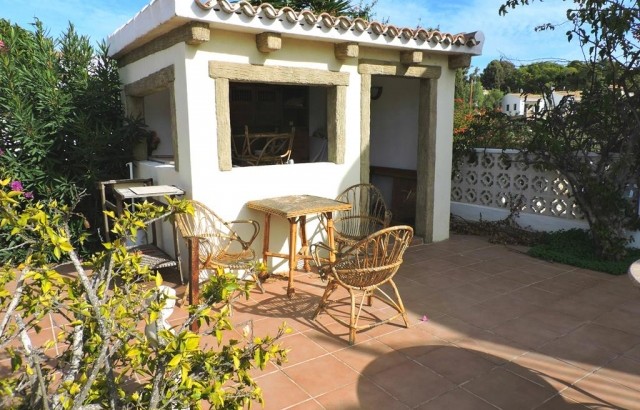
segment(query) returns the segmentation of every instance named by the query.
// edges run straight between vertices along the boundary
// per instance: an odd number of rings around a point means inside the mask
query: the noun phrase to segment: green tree
[[[0,181],[0,224],[9,228],[17,246],[28,250],[25,257],[12,263],[5,263],[0,270],[0,308],[3,313],[0,322],[0,348],[10,360],[11,371],[0,378],[0,407],[16,409],[119,409],[175,409],[198,408],[204,402],[217,409],[234,409],[250,407],[252,402],[262,402],[262,393],[253,378],[252,369],[263,368],[271,360],[282,361],[286,353],[273,342],[287,331],[284,326],[272,337],[249,337],[249,330],[235,337],[230,334],[229,300],[238,293],[246,295],[251,287],[237,283],[235,275],[220,273],[204,284],[199,303],[188,307],[189,317],[173,328],[165,328],[159,313],[170,298],[161,288],[162,277],[141,264],[140,256],[126,251],[126,239],[135,238],[137,230],[154,220],[179,212],[194,212],[188,203],[170,200],[168,208],[142,202],[115,221],[113,231],[120,238],[103,246],[105,250],[81,261],[74,247],[69,226],[71,208],[54,200],[39,202],[30,201],[8,178]],[[57,339],[37,344],[32,336],[49,316],[53,314],[61,325]],[[51,257],[56,260],[70,258],[77,274],[61,275],[47,262]],[[142,330],[144,323],[155,326],[155,332]],[[195,323],[201,326],[199,334],[190,329]]]
[[[22,183],[26,190],[37,198],[55,198],[66,204],[76,203],[82,192],[95,193],[96,181],[127,176],[125,163],[131,161],[134,141],[145,136],[140,123],[125,117],[120,96],[121,91],[116,61],[108,57],[106,48],[102,46],[96,53],[90,45],[87,37],[79,35],[71,24],[58,41],[50,37],[37,19],[31,32],[0,18],[0,147],[4,153],[0,157],[0,164]],[[76,210],[92,222],[98,220],[97,201],[86,195]],[[78,229],[79,219],[72,223],[74,231]]]
[[[485,89],[502,89],[505,82],[504,71],[503,67],[499,60],[492,60],[487,66],[484,70],[481,76],[481,80],[483,85]]]
[[[566,99],[544,110],[527,123],[528,133],[523,133],[523,150],[530,162],[561,172],[568,180],[574,196],[590,226],[594,244],[603,258],[620,259],[625,253],[629,238],[626,229],[637,229],[639,225],[637,207],[631,200],[637,201],[640,184],[640,89],[639,85],[640,37],[640,7],[636,1],[614,0],[604,2],[596,0],[575,0],[568,8],[566,16],[572,28],[566,32],[570,41],[576,39],[583,48],[589,75],[583,88],[581,101]],[[529,4],[531,0],[509,0],[499,9],[502,15],[512,8]],[[553,29],[554,25],[546,24],[538,29]]]

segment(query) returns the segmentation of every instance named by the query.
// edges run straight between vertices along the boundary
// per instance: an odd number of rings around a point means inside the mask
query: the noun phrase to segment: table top
[[[132,186],[115,188],[114,191],[123,199],[143,198],[168,195],[171,196],[178,196],[184,194],[184,190],[170,185],[152,185],[148,186]]]
[[[293,218],[310,214],[347,210],[351,209],[351,204],[327,198],[309,195],[291,195],[287,196],[277,197],[250,201],[246,204],[248,208],[279,216],[286,218]]]

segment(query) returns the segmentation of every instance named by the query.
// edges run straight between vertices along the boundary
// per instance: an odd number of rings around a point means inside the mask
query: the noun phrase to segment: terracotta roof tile
[[[386,25],[376,21],[370,22],[360,18],[351,19],[345,16],[336,17],[326,13],[315,14],[308,10],[296,11],[289,7],[278,9],[266,2],[255,7],[246,1],[231,3],[226,0],[195,0],[196,4],[205,10],[222,11],[229,14],[243,14],[248,17],[263,16],[273,20],[284,18],[291,23],[305,22],[310,25],[321,25],[327,28],[333,28],[345,31],[352,30],[363,33],[367,32],[377,35],[388,36],[392,38],[401,37],[407,40],[411,39],[446,46],[451,45],[473,47],[479,44],[480,40],[476,36],[476,32],[452,34],[434,30],[426,30],[422,28],[400,28],[393,25]]]

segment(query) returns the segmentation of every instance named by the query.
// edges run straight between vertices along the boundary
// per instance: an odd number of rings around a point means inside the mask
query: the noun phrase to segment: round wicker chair
[[[400,316],[408,328],[408,320],[403,303],[393,278],[403,261],[403,254],[413,238],[413,229],[409,226],[393,226],[374,233],[356,243],[345,250],[337,253],[335,262],[331,263],[320,257],[319,252],[331,251],[327,246],[321,243],[313,245],[312,254],[321,274],[329,280],[318,307],[314,314],[314,319],[323,311],[340,323],[349,328],[349,343],[354,344],[356,332],[368,329],[388,322]],[[380,300],[393,308],[396,312],[391,316],[362,326],[358,325],[365,303],[370,307],[373,297]],[[344,287],[349,293],[351,302],[350,319],[348,323],[328,308],[332,302],[328,299],[338,287]],[[379,286],[388,283],[393,291],[393,296],[382,290]],[[356,303],[357,296],[361,297],[360,301]]]
[[[193,213],[175,213],[176,224],[182,236],[188,242],[190,259],[190,285],[193,293],[195,287],[200,278],[200,271],[205,270],[210,270],[214,272],[219,268],[240,272],[240,279],[252,278],[260,289],[264,293],[262,285],[255,272],[255,252],[250,248],[259,232],[259,225],[257,221],[247,220],[225,221],[209,208],[198,201],[190,200],[190,203],[193,207]],[[252,231],[250,240],[245,240],[232,228],[240,224],[248,225],[248,231]]]

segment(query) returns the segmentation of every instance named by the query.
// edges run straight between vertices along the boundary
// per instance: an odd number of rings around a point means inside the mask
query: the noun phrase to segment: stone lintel
[[[163,50],[167,49],[176,44],[183,42],[190,45],[198,45],[210,40],[210,31],[209,24],[205,22],[190,22],[168,32],[122,55],[115,56],[118,61],[119,66],[123,67],[134,62]]]

